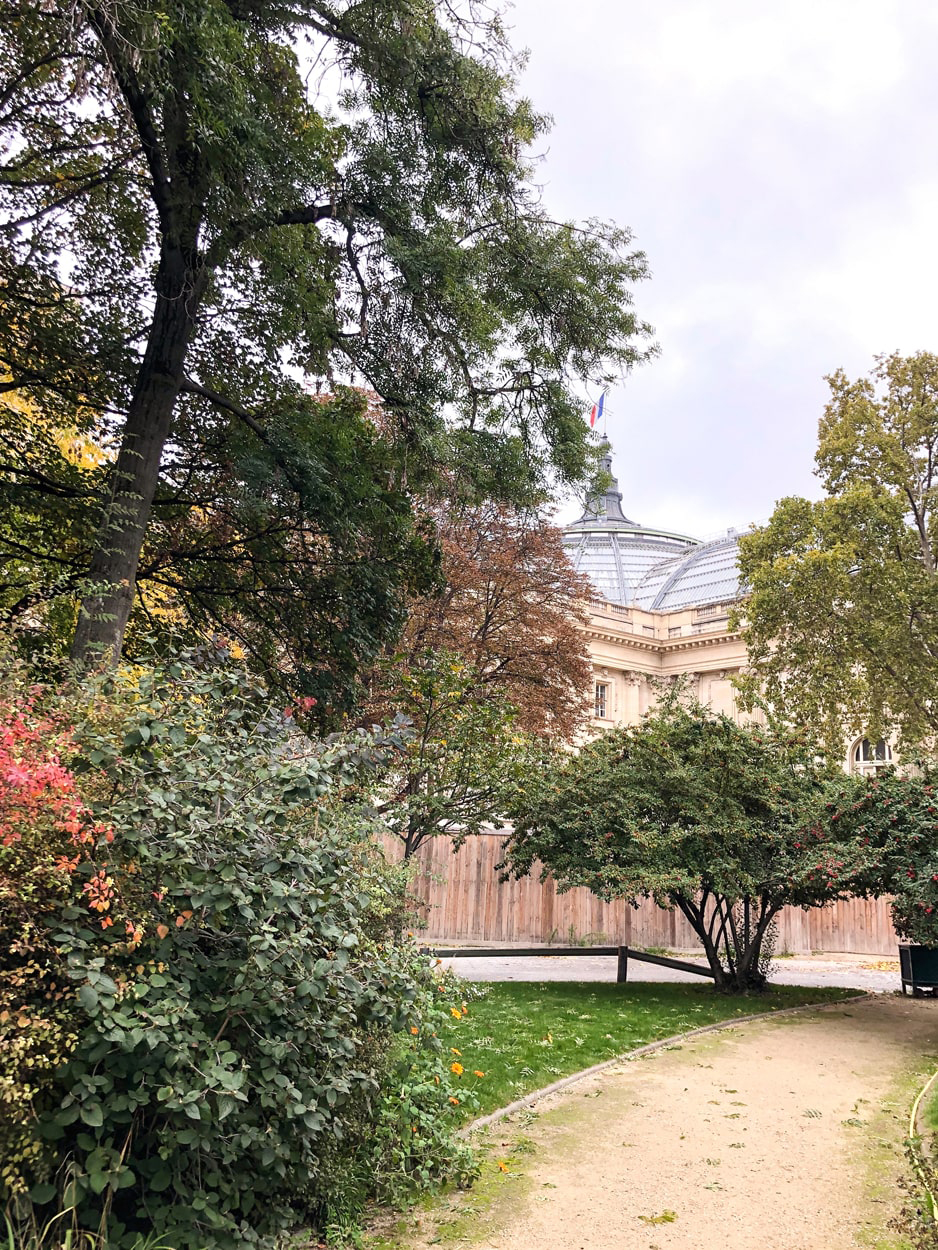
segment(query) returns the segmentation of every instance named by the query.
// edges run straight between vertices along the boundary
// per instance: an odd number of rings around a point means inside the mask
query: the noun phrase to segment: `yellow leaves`
[[[107,452],[86,435],[73,430],[54,429],[53,440],[65,459],[74,466],[83,469],[97,468],[108,459]]]
[[[9,390],[0,399],[0,414],[4,410],[19,420],[16,424],[36,443],[45,442],[46,446],[54,446],[69,463],[82,470],[91,470],[99,467],[110,458],[110,453],[90,436],[79,428],[90,413],[80,405],[76,415],[76,423],[72,425],[61,425],[41,410],[37,404],[21,393]],[[8,370],[0,370],[0,381],[8,382],[13,378]]]
[[[181,624],[185,619],[185,614],[180,604],[175,591],[167,587],[160,586],[147,580],[138,586],[138,592],[148,614],[157,619],[168,624],[177,623]]]
[[[657,1225],[674,1222],[678,1218],[676,1213],[672,1210],[666,1209],[659,1214],[654,1214],[650,1216],[640,1215],[638,1217],[641,1221],[649,1225]]]

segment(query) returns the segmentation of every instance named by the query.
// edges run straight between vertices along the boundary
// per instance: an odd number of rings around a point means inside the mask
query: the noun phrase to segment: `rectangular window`
[[[608,685],[603,683],[597,683],[595,686],[595,717],[603,719],[607,717],[607,699]]]

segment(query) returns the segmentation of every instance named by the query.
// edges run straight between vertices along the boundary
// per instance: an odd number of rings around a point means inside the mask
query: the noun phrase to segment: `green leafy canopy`
[[[848,738],[896,733],[908,754],[932,753],[938,729],[938,520],[935,497],[938,456],[938,357],[924,351],[910,357],[880,357],[870,377],[851,382],[840,370],[828,379],[831,395],[819,428],[817,470],[827,495],[819,502],[793,497],[780,501],[768,525],[740,539],[740,570],[751,591],[743,612],[750,667],[749,694],[761,690],[771,703],[822,736],[834,754],[842,754]]]
[[[589,441],[582,413],[584,384],[609,380],[649,354],[649,328],[633,314],[631,291],[647,271],[625,228],[554,220],[540,199],[529,156],[547,123],[514,89],[518,67],[496,13],[424,0],[303,0],[281,5],[247,0],[86,0],[63,7],[10,0],[0,35],[0,393],[24,405],[0,462],[0,605],[32,623],[46,601],[90,585],[73,650],[83,660],[97,647],[119,655],[130,614],[164,600],[198,631],[215,628],[239,639],[258,664],[320,699],[348,705],[353,670],[397,632],[402,598],[432,578],[428,531],[414,519],[414,498],[443,477],[468,491],[531,502],[552,479],[579,480],[589,470]],[[104,462],[79,472],[61,452],[61,432],[86,435],[105,450]],[[378,399],[380,435],[367,438],[341,382],[362,385]],[[337,399],[323,405],[303,388],[303,374]]]
[[[848,778],[837,780],[809,743],[779,727],[738,724],[674,694],[638,726],[613,730],[529,779],[513,805],[514,832],[505,855],[505,867],[516,876],[532,871],[538,864],[555,878],[561,890],[584,885],[604,899],[653,897],[660,906],[679,908],[700,937],[718,984],[744,990],[763,986],[765,977],[759,965],[762,943],[775,914],[785,904],[818,905],[850,892],[856,869],[853,845],[842,846],[832,834],[825,807],[831,788],[851,786]]]

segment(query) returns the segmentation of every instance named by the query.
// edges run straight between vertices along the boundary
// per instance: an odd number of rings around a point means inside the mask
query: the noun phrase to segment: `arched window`
[[[860,775],[874,775],[892,764],[892,751],[890,746],[882,737],[874,745],[869,739],[864,738],[853,747],[852,758],[853,772]]]

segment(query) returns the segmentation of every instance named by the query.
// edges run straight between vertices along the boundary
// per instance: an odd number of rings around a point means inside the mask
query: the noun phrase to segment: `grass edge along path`
[[[512,1103],[471,1122],[460,1131],[462,1135],[468,1136],[520,1111],[529,1109],[542,1099],[599,1072],[640,1058],[661,1049],[678,1048],[688,1040],[770,1016],[777,1018],[817,1009],[862,1001],[872,996],[868,992],[848,993],[849,996],[808,1002],[786,1008],[773,1008],[740,1016],[732,1016],[682,1033],[674,1034],[623,1053],[583,1069],[523,1096]]]
[[[463,983],[463,1012],[441,1031],[440,1041],[450,1052],[453,1071],[467,1095],[455,1115],[466,1128],[507,1107],[541,1096],[543,1091],[586,1071],[623,1058],[648,1046],[674,1043],[699,1029],[809,1006],[821,1006],[857,997],[856,990],[833,987],[775,987],[758,996],[740,997],[719,994],[711,987],[685,983],[633,983],[626,986],[592,982],[490,982],[483,987]]]
[[[525,1133],[529,1124],[537,1120],[540,1113],[533,1105],[544,1098],[597,1073],[662,1049],[679,1048],[689,1039],[769,1017],[784,1017],[868,999],[876,995],[840,987],[783,987],[787,1003],[770,1002],[771,994],[737,999],[716,995],[717,1002],[747,1010],[745,1014],[731,1014],[696,1028],[663,1036],[566,1075],[464,1125],[459,1136],[474,1136],[482,1170],[468,1197],[447,1189],[428,1197],[406,1212],[387,1208],[373,1209],[362,1241],[367,1250],[402,1250],[435,1245],[477,1244],[477,1240],[520,1200],[530,1184],[525,1171],[516,1169],[514,1155],[530,1153],[531,1144]],[[486,1131],[506,1119],[510,1127],[497,1130],[513,1140],[496,1142],[487,1138]],[[593,982],[551,983],[542,986],[588,991],[597,987]],[[675,990],[715,993],[711,988],[678,983],[670,987]],[[510,988],[522,985],[535,988],[541,983],[496,983]],[[643,987],[648,995],[662,983],[646,983]],[[899,1243],[889,1242],[890,1250],[899,1250]],[[465,1007],[479,1006],[469,998]],[[791,999],[799,996],[803,1001],[792,1004]],[[763,1008],[754,1012],[750,1009],[761,1004]]]

